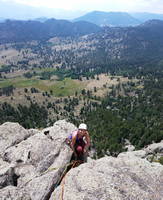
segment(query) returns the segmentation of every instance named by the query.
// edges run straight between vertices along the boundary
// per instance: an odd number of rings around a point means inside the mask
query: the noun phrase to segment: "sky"
[[[159,13],[163,13],[163,0],[0,0],[0,2],[13,2],[31,6],[39,7],[43,7],[59,9],[75,11],[76,10],[89,11],[93,10],[110,11],[119,11],[138,12],[148,12]]]
[[[105,11],[110,12],[110,11],[133,12],[143,12],[158,13],[163,14],[163,0],[0,0],[0,19],[6,18],[25,19],[35,18],[42,17],[51,17],[68,19],[72,19],[83,15],[88,12],[96,10],[101,11]]]

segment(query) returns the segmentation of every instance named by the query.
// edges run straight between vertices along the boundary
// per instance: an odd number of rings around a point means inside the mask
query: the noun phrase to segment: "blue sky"
[[[93,10],[110,11],[120,11],[139,12],[148,12],[159,13],[163,13],[163,0],[0,0],[0,2],[12,2],[25,5],[37,7],[43,7],[67,10],[75,11],[76,10],[89,11]]]

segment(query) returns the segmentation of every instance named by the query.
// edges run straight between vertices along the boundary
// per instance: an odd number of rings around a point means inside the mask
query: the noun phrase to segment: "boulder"
[[[133,199],[140,200],[162,200],[163,194],[163,166],[157,163],[150,163],[146,160],[135,156],[133,158],[126,156],[115,158],[107,156],[98,160],[83,164],[76,168],[70,170],[66,175],[61,184],[52,194],[50,200],[56,199],[60,199],[62,195],[64,200],[70,200],[75,199],[86,200],[106,200],[110,199],[115,200]]]
[[[150,161],[151,162],[160,160],[158,159],[163,156],[163,141],[159,142],[161,143],[154,143],[149,145],[141,150],[133,151],[133,149],[126,152],[121,153],[118,157],[121,157],[125,156],[130,157],[134,156],[142,158],[144,158]]]
[[[65,140],[72,131],[76,129],[76,128],[73,124],[69,123],[64,120],[61,120],[56,122],[53,126],[42,130],[43,131],[31,130],[33,129],[27,131],[32,135],[24,140],[23,138],[10,146],[5,147],[1,162],[8,164],[2,168],[2,186],[12,185],[17,186],[17,191],[18,189],[22,190],[22,187],[29,195],[32,200],[46,200],[51,194],[54,190],[55,186],[58,182],[65,168],[69,163],[72,155],[72,151],[69,146],[66,145]],[[15,165],[10,173],[11,167],[10,165]],[[8,179],[11,178],[11,181],[8,181]],[[5,162],[2,160],[6,160],[8,162]],[[17,130],[14,131],[17,133]]]
[[[54,161],[54,163],[50,166],[48,170],[38,176],[34,178],[25,186],[26,190],[27,191],[29,192],[31,199],[32,200],[44,200],[49,199],[57,184],[64,171],[64,170],[69,163],[71,158],[71,151],[68,146],[62,150],[60,152],[58,156]]]
[[[55,148],[54,141],[50,140],[47,136],[42,133],[38,133],[21,142],[15,146],[13,146],[7,149],[4,154],[4,159],[8,161],[9,162],[19,162],[17,161],[27,164],[31,164],[35,166],[37,166],[40,161],[42,160]]]
[[[17,123],[6,122],[0,126],[0,156],[2,156],[5,150],[8,148],[17,144],[31,136],[35,132],[29,131],[25,129]]]
[[[159,162],[160,159],[163,158],[163,141],[159,142],[161,143],[155,143],[148,145],[145,149],[144,147],[144,151],[146,152],[146,159],[150,161],[151,162]]]
[[[54,126],[44,129],[40,132],[28,138],[24,141],[23,141],[18,144],[7,149],[4,154],[4,159],[8,161],[9,162],[15,162],[19,161],[26,164],[31,164],[40,169],[42,165],[46,170],[52,163],[53,163],[55,158],[59,155],[59,151],[64,147],[66,146],[65,144],[65,140],[72,131],[77,128],[73,125],[74,124],[69,123],[64,120],[60,120],[55,123]]]
[[[118,157],[120,158],[124,157],[125,158],[129,157],[127,158],[132,158],[134,156],[140,158],[146,158],[147,154],[145,150],[139,150],[135,151],[131,151],[125,152],[119,154]]]
[[[8,162],[1,161],[0,164],[0,189],[9,185],[14,185],[13,174],[14,176],[14,165],[12,164],[6,163]]]
[[[163,141],[159,142],[161,143],[154,143],[150,145],[148,145],[145,149],[145,150],[148,154],[152,154],[150,153],[154,154],[158,154],[156,153],[161,154],[163,155]]]
[[[25,187],[27,192],[28,191],[29,191],[31,199],[34,200],[45,200],[50,197],[52,192],[54,191],[55,187],[58,182],[64,171],[64,170],[69,163],[71,159],[72,154],[72,150],[65,144],[65,140],[72,131],[77,128],[73,125],[74,124],[68,123],[64,120],[61,120],[56,122],[53,126],[54,127],[47,128],[42,131],[42,134],[45,134],[48,139],[52,141],[53,145],[53,150],[42,159],[39,163],[37,167],[37,176],[33,178],[32,179]]]
[[[17,165],[14,169],[14,173],[17,177],[17,187],[22,188],[26,185],[27,185],[27,183],[35,177],[36,177],[37,174],[36,169],[33,165],[29,164],[21,164],[21,163]]]

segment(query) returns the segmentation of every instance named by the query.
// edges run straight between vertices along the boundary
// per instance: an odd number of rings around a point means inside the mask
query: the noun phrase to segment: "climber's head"
[[[87,130],[87,125],[83,123],[81,123],[78,128],[80,129],[78,130]]]
[[[87,125],[83,123],[81,123],[78,128],[80,130],[78,132],[80,136],[83,136],[81,137],[85,136],[85,135],[87,131]]]

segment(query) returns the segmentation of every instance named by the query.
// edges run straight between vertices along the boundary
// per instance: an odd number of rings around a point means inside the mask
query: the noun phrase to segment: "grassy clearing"
[[[9,79],[1,81],[0,82],[0,88],[6,87],[12,85],[17,88],[31,87],[39,81],[40,80],[33,79],[17,78],[15,79]]]
[[[43,69],[38,68],[34,68],[33,70],[39,73],[40,72],[51,72],[55,71],[55,68],[49,68],[51,67],[47,68],[41,68]]]
[[[50,86],[49,85],[49,89],[53,91],[54,96],[69,96],[73,95],[76,91],[79,91],[84,88],[84,85],[82,85],[69,78],[65,78],[64,80],[60,81],[58,81],[54,84]]]
[[[31,86],[34,87],[42,91],[46,91],[48,92],[52,91],[54,96],[59,97],[69,96],[74,95],[75,92],[78,91],[79,91],[84,88],[84,85],[82,85],[69,78],[65,78],[64,80],[60,81],[54,81],[44,80],[40,80],[36,82]]]
[[[61,97],[75,95],[73,94],[77,91],[79,91],[84,88],[84,84],[79,83],[69,78],[65,78],[64,80],[60,81],[41,80],[35,79],[17,78],[13,79],[1,80],[0,83],[0,88],[6,87],[12,85],[16,88],[23,88],[34,87],[42,91],[46,91],[48,92],[52,91],[54,96]]]

